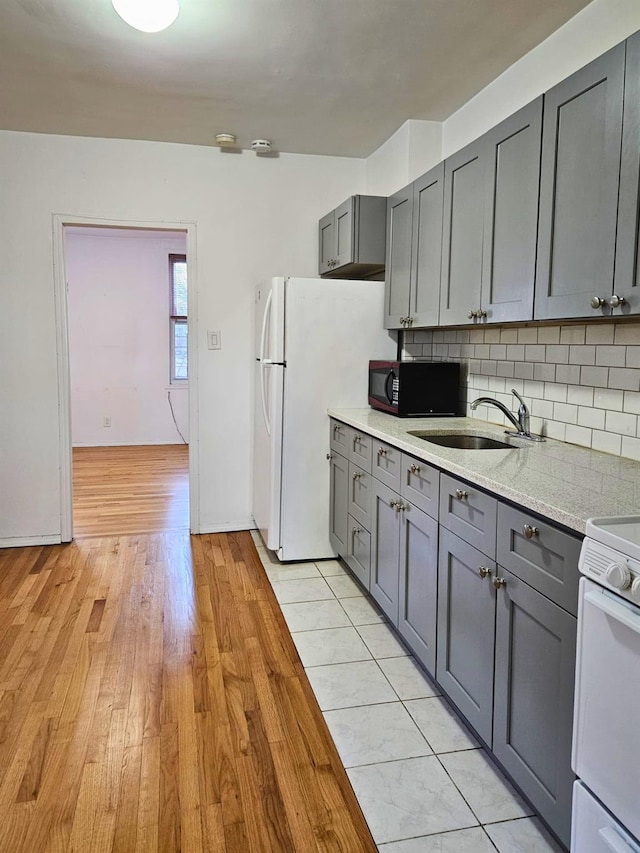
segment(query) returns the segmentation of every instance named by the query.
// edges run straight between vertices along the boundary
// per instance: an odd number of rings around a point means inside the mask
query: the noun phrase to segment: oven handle
[[[640,634],[640,616],[631,607],[624,602],[620,602],[610,599],[606,592],[596,591],[590,591],[584,595],[585,600],[635,632]]]
[[[634,845],[633,847],[628,843],[612,828],[612,827],[609,826],[600,828],[598,832],[602,840],[613,853],[636,853],[637,849]]]

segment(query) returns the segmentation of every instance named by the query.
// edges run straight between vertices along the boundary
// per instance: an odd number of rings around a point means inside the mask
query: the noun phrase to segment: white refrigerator
[[[368,363],[370,359],[395,359],[398,345],[392,334],[383,329],[384,282],[280,277],[255,288],[255,368],[253,471],[253,518],[265,543],[282,561],[323,559],[335,556],[329,540],[329,486],[330,480],[328,407],[362,408],[368,406]]]

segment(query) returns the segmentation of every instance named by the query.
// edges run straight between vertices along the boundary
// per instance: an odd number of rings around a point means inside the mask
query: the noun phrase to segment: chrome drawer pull
[[[326,459],[329,460],[331,460],[335,454],[329,453],[326,454]]]
[[[398,502],[394,500],[390,500],[389,505],[392,508],[397,508],[397,506]]]
[[[387,451],[385,448],[381,447],[379,447],[378,452],[378,456],[382,457],[387,455]]]
[[[421,470],[420,466],[413,464],[412,464],[409,469],[409,473],[414,474],[419,474]]]
[[[507,581],[503,578],[495,577],[492,582],[494,587],[496,590],[507,585]]]
[[[455,493],[456,498],[461,501],[468,498],[468,492],[463,490],[457,489]]]
[[[362,529],[357,527],[353,527],[355,528],[352,528],[352,536],[355,536],[362,532]]]
[[[528,540],[539,535],[539,531],[537,527],[532,526],[526,523],[523,528],[524,535]]]
[[[358,480],[361,478],[362,474],[361,472],[354,472],[352,476],[354,481]]]
[[[491,570],[488,567],[482,566],[478,569],[481,578],[486,578],[486,577],[491,575],[492,574]]]

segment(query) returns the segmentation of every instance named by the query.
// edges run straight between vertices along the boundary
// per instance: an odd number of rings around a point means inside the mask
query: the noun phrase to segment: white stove
[[[589,519],[579,562],[580,572],[585,576],[580,580],[572,766],[579,779],[575,784],[572,821],[572,851],[578,853],[640,853],[640,740],[636,737],[634,721],[640,701],[640,516]]]

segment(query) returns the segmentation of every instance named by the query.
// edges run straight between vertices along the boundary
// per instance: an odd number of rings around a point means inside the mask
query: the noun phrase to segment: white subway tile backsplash
[[[560,343],[565,344],[572,344],[577,345],[584,344],[586,339],[586,328],[582,325],[572,325],[570,326],[562,326],[560,330]]]
[[[595,346],[591,345],[571,345],[569,349],[569,362],[573,364],[588,365],[595,365]]]
[[[613,411],[607,411],[605,425],[607,431],[635,437],[637,433],[637,429],[638,419],[636,415]]]
[[[632,368],[610,368],[608,384],[609,388],[620,389],[634,391],[640,390],[640,370]]]
[[[538,328],[538,343],[543,344],[558,344],[560,340],[560,327],[556,326],[542,326]]]
[[[558,439],[614,454],[640,458],[640,321],[607,320],[588,324],[417,330],[405,333],[403,353],[409,358],[462,359],[465,366],[463,396],[467,404],[479,396],[492,396],[513,411],[518,407],[511,394],[512,387],[522,394],[530,409],[532,430]],[[480,406],[472,416],[510,426],[495,407]]]
[[[593,406],[594,394],[594,389],[587,386],[571,385],[567,388],[567,402],[577,404],[583,406]]]
[[[623,393],[619,391],[598,388],[594,390],[594,406],[604,409],[622,411],[623,407]]]

